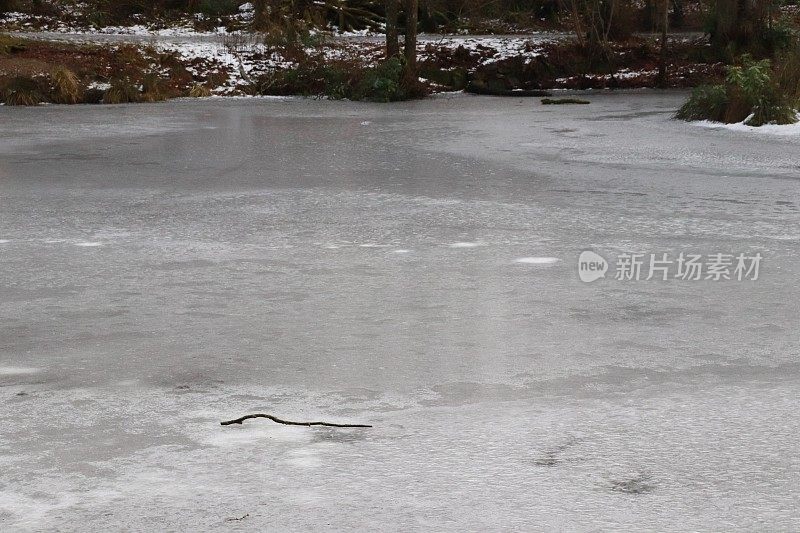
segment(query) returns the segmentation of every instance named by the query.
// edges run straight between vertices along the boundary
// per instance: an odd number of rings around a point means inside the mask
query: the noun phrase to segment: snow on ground
[[[460,48],[467,50],[471,54],[481,54],[481,64],[490,64],[518,56],[525,56],[528,62],[541,54],[539,50],[541,44],[547,42],[559,39],[560,34],[549,33],[538,35],[516,36],[474,36],[466,38],[455,36],[444,36],[435,40],[421,41],[419,49],[422,58],[431,53],[431,48],[439,50],[443,49],[455,52]]]
[[[93,44],[126,43],[152,46],[163,52],[175,52],[187,63],[189,72],[201,79],[207,75],[217,73],[224,68],[230,76],[226,85],[215,90],[215,93],[228,95],[235,92],[238,87],[268,71],[294,67],[295,63],[287,59],[274,47],[265,44],[262,35],[257,33],[227,32],[221,27],[214,32],[196,32],[189,25],[158,29],[151,29],[142,25],[123,27],[108,27],[84,31],[27,32],[20,35],[30,38],[52,39]],[[465,38],[454,36],[441,37],[421,36],[417,51],[421,60],[465,49],[472,55],[479,54],[481,64],[489,64],[522,55],[529,61],[540,54],[538,50],[541,43],[558,39],[559,34],[543,34],[535,36],[476,36]],[[345,37],[328,38],[321,48],[307,48],[307,54],[322,53],[326,60],[358,58],[367,65],[375,64],[383,55],[383,43],[381,39],[361,39]]]
[[[800,112],[797,116],[798,122],[785,125],[769,124],[757,127],[753,126],[749,126],[745,124],[746,120],[739,123],[728,124],[710,121],[696,121],[691,124],[703,127],[713,129],[741,132],[765,134],[783,136],[800,136]]]

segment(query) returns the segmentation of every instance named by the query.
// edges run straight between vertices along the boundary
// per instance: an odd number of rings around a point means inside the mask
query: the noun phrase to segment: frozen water
[[[173,101],[157,105],[3,108],[0,135],[0,232],[14,244],[0,248],[0,527],[9,531],[209,530],[530,531],[577,530],[796,530],[799,520],[800,285],[799,138],[703,128],[669,119],[687,93],[593,93],[590,106],[541,106],[537,100],[455,96],[391,105],[305,100],[235,100]],[[577,258],[584,249],[603,253],[762,252],[761,278],[754,282],[615,281],[612,275],[587,285],[578,279]],[[223,428],[218,422],[257,411],[295,420],[371,423],[372,429],[283,427],[261,419]],[[114,242],[94,252],[78,253],[71,245],[80,242]],[[560,259],[545,265],[515,263],[519,259]]]

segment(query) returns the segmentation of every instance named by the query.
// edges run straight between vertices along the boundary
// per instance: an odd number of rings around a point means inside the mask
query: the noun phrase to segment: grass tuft
[[[74,72],[64,66],[59,66],[51,72],[51,78],[54,86],[53,95],[53,101],[57,103],[66,104],[77,104],[80,100],[83,92],[78,79]]]
[[[204,85],[200,84],[194,84],[190,89],[187,96],[194,98],[203,98],[212,96],[213,92],[209,88]]]
[[[142,94],[138,87],[132,83],[129,79],[117,79],[111,81],[111,86],[104,94],[102,102],[105,104],[117,104],[142,102]]]
[[[35,79],[28,77],[17,77],[10,80],[5,86],[3,99],[6,105],[13,106],[36,106],[43,102],[44,98],[39,84]]]

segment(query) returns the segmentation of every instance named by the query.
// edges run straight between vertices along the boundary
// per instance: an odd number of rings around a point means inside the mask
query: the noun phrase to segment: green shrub
[[[724,121],[726,111],[728,104],[727,88],[723,85],[713,85],[715,86],[704,85],[694,89],[688,101],[680,108],[676,114],[676,118],[689,121],[700,120],[709,120],[719,122]]]
[[[755,61],[747,55],[742,57],[741,65],[729,67],[726,79],[726,83],[730,97],[727,122],[738,122],[746,119],[746,125],[759,126],[770,123],[781,124],[787,124],[796,122],[796,113],[772,79],[771,64],[770,60]],[[742,118],[739,117],[746,112],[748,113]]]
[[[323,56],[314,56],[305,58],[296,68],[273,71],[259,77],[248,90],[254,94],[283,95],[325,96],[334,99],[366,100],[384,102],[403,100],[424,95],[424,88],[407,82],[404,78],[404,64],[401,58],[392,58],[373,67],[366,67],[358,60],[342,60],[326,61]]]
[[[676,114],[676,118],[687,120],[708,120],[729,123],[743,122],[751,126],[760,126],[766,124],[788,124],[796,122],[797,90],[797,82],[800,75],[791,71],[783,72],[779,68],[777,74],[772,70],[770,60],[755,61],[749,55],[742,56],[739,65],[728,67],[725,85],[705,86],[696,88],[689,99]],[[792,83],[796,84],[792,88],[788,85]]]
[[[358,96],[362,99],[385,102],[404,100],[410,96],[403,79],[404,69],[404,62],[399,58],[395,57],[384,61],[377,66],[366,70],[364,77],[357,91]]]

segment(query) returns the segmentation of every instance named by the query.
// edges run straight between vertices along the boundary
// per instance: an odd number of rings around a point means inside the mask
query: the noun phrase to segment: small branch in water
[[[272,415],[258,413],[243,416],[237,419],[221,422],[221,425],[226,426],[228,425],[239,424],[248,419],[259,418],[266,418],[280,424],[300,426],[321,426],[347,428],[371,428],[371,425],[359,424],[340,424],[324,422],[297,422],[280,419]]]

